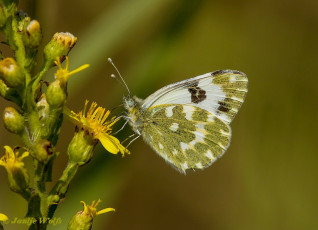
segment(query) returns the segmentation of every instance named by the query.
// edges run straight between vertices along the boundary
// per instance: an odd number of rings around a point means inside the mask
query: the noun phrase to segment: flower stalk
[[[85,102],[84,109],[77,114],[66,107],[66,103],[68,94],[67,87],[70,77],[90,66],[84,65],[74,70],[69,70],[69,63],[68,54],[76,43],[77,38],[70,33],[55,33],[43,50],[44,62],[41,68],[34,68],[38,65],[36,57],[42,40],[42,28],[38,21],[29,17],[26,13],[17,10],[18,0],[0,0],[0,30],[4,35],[7,43],[13,51],[13,57],[3,57],[0,51],[0,96],[4,99],[10,101],[14,104],[5,108],[2,115],[4,126],[7,131],[21,139],[21,145],[18,149],[5,146],[5,152],[0,159],[0,166],[4,168],[6,172],[10,189],[21,196],[28,202],[27,217],[35,218],[35,223],[30,224],[30,229],[46,229],[48,222],[42,222],[43,218],[52,218],[57,207],[65,197],[71,182],[80,167],[88,164],[94,155],[95,146],[100,142],[107,151],[113,154],[121,153],[123,156],[129,152],[112,133],[113,126],[119,120],[114,117],[110,117],[110,112],[94,103],[88,109],[88,101]],[[60,133],[61,126],[64,120],[64,115],[76,125],[76,130],[67,150],[60,154],[67,154],[68,158],[67,166],[60,177],[55,183],[50,192],[47,188],[47,182],[52,182],[52,173],[54,162],[60,153],[56,151],[56,146]],[[81,213],[75,215],[70,222],[69,229],[78,229],[82,224],[83,229],[91,229],[93,218],[98,215],[114,209],[104,209],[97,212],[96,207],[100,201],[87,205],[83,201],[84,209]],[[56,68],[53,82],[47,82],[42,79],[50,68]],[[34,169],[30,170],[24,163],[25,158],[31,159]],[[0,222],[6,218],[0,213]],[[35,69],[40,69],[40,71],[34,74]]]

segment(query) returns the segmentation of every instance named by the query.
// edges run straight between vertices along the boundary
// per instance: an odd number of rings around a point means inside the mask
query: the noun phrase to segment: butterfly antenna
[[[108,58],[108,60],[112,65],[115,69],[119,76],[121,80],[122,81],[119,81],[126,89],[129,95],[131,95],[130,91],[126,83],[121,75],[119,71],[113,62],[111,58]],[[118,81],[118,78],[113,74],[111,74],[111,77],[117,79]]]

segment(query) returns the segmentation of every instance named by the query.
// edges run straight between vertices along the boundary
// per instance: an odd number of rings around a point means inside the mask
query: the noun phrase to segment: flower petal
[[[11,147],[9,146],[4,146],[5,149],[7,154],[8,154],[8,158],[13,159],[15,159],[15,155]]]
[[[7,221],[8,219],[8,217],[4,214],[0,213],[0,221]],[[101,209],[101,211],[102,211],[102,210]]]
[[[97,212],[96,215],[98,215],[112,211],[116,211],[115,210],[114,208],[106,208],[104,209],[103,209]]]
[[[116,138],[112,136],[105,133],[101,133],[97,135],[96,138],[98,138],[103,146],[106,150],[113,154],[117,154],[121,149],[122,148],[119,148],[124,146],[121,146],[120,141]]]
[[[24,152],[19,158],[19,160],[23,160],[22,159],[29,156],[29,152],[25,151],[27,152]]]

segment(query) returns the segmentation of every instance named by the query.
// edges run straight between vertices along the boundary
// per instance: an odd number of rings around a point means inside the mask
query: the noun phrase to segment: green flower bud
[[[46,162],[53,153],[52,145],[51,144],[48,140],[42,139],[37,142],[32,149],[33,150],[32,154],[38,161],[42,162]]]
[[[21,99],[16,90],[12,88],[10,88],[5,84],[3,80],[0,79],[0,95],[7,100],[15,102],[17,105],[21,105],[22,103]]]
[[[9,132],[17,134],[21,134],[24,129],[24,118],[15,108],[11,107],[7,107],[4,109],[3,118],[5,127]]]
[[[5,84],[3,80],[0,79],[0,95],[5,98],[6,98],[6,97],[10,91],[10,88]]]
[[[13,90],[6,85],[4,81],[0,79],[0,95],[5,98],[12,93],[13,93]]]
[[[76,44],[77,38],[70,33],[66,32],[68,33],[55,33],[51,41],[45,46],[44,51],[45,66],[49,67],[48,68],[53,66],[55,61],[58,57],[61,61],[65,59],[64,58],[74,46]]]
[[[23,38],[24,42],[27,47],[33,48],[37,48],[40,44],[42,39],[42,35],[40,25],[38,21],[37,20],[33,20],[27,25]]]
[[[46,94],[46,98],[49,105],[53,108],[61,108],[65,104],[67,96],[66,87],[61,86],[61,84],[59,80],[56,80],[48,86]]]
[[[93,136],[89,134],[83,130],[78,131],[80,132],[76,132],[68,147],[68,151],[67,151],[70,163],[76,163],[79,165],[83,165],[89,161],[92,158],[93,154],[93,150],[98,141],[94,140]]]
[[[20,86],[24,85],[25,80],[25,76],[22,71],[22,70],[17,63],[13,58],[6,58],[0,61],[0,78],[4,81],[7,86],[14,88],[20,87]]]

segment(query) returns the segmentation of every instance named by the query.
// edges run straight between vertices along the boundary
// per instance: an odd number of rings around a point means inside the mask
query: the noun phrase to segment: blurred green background
[[[81,209],[80,201],[90,202],[101,197],[100,208],[113,207],[117,211],[96,217],[93,229],[129,229],[134,230],[155,229],[194,229],[198,230],[217,229],[318,229],[317,163],[318,97],[317,67],[318,61],[318,0],[302,0],[222,1],[194,0],[190,1],[172,0],[109,0],[105,1],[21,0],[20,8],[29,13],[31,17],[39,20],[42,27],[45,45],[55,32],[70,32],[78,37],[78,42],[70,54],[71,70],[88,62],[92,67],[70,78],[68,107],[76,111],[80,111],[86,98],[108,108],[119,105],[125,90],[113,79],[109,77],[115,71],[106,58],[111,57],[123,75],[133,94],[143,98],[167,84],[219,69],[235,69],[245,72],[249,79],[249,91],[245,102],[232,124],[232,143],[226,154],[212,166],[202,171],[190,172],[185,176],[178,173],[160,158],[140,139],[130,145],[131,155],[124,158],[108,153],[99,145],[92,161],[80,169],[69,189],[66,199],[57,210],[55,217],[62,217],[62,224],[55,226],[51,225],[48,229],[65,229],[68,221],[74,213]],[[26,202],[8,189],[5,170],[1,168],[0,211],[11,217],[23,217],[26,212]],[[58,179],[66,163],[65,151],[74,131],[74,125],[66,121],[62,128],[62,134],[57,148],[61,153],[55,164],[54,179]],[[0,133],[0,145],[16,145],[20,143],[13,135],[8,134],[2,125]],[[133,132],[128,128],[118,136],[122,140]],[[5,229],[26,229],[26,226],[6,225]],[[1,112],[10,103],[0,99]],[[46,76],[52,80],[54,71]]]

